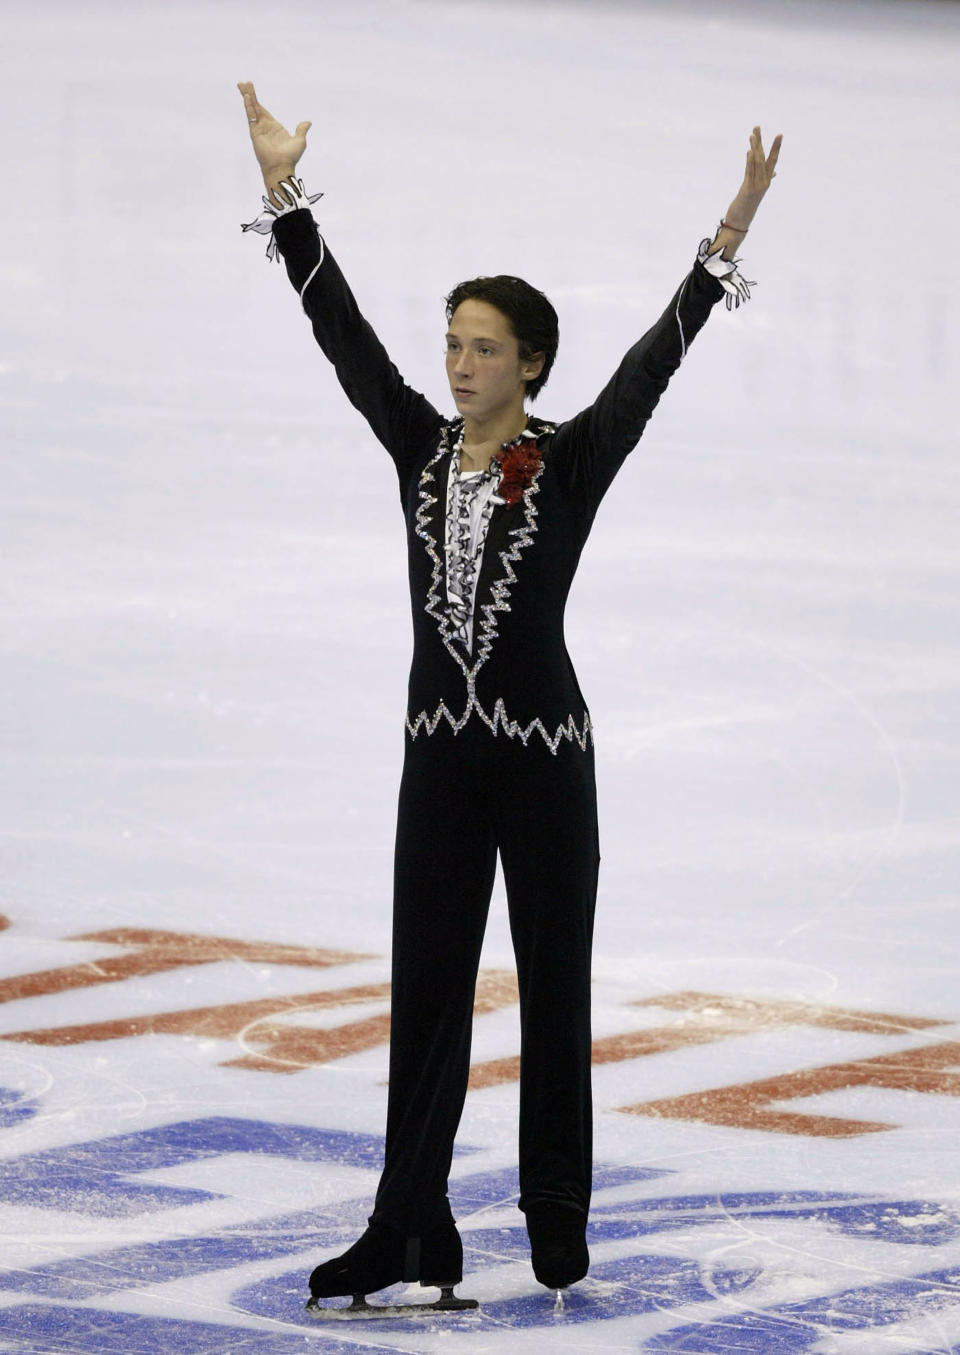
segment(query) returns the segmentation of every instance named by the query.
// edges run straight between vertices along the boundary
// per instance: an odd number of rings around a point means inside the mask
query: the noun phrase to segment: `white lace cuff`
[[[738,272],[737,265],[742,261],[738,258],[731,260],[723,260],[721,251],[709,256],[707,252],[714,241],[706,237],[699,244],[698,259],[708,272],[718,280],[726,293],[725,301],[728,311],[739,306],[741,301],[746,302],[750,297],[750,287],[757,285],[756,282],[748,281]]]
[[[283,216],[304,208],[308,208],[322,197],[323,193],[307,195],[302,180],[291,178],[281,182],[277,190],[278,196],[287,198],[286,204],[278,209],[265,194],[262,198],[264,209],[260,216],[250,223],[240,225],[243,232],[251,231],[263,235],[269,235],[270,239],[266,252],[267,259],[280,261],[273,232],[274,221]]]

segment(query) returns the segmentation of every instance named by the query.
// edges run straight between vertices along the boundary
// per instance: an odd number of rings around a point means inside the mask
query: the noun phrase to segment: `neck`
[[[521,404],[519,408],[509,410],[484,420],[465,415],[463,442],[465,447],[490,447],[497,448],[513,440],[521,434],[527,425],[527,418]]]

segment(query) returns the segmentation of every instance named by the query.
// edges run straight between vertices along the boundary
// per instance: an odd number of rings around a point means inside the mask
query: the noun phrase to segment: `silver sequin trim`
[[[422,728],[429,736],[435,732],[442,719],[446,719],[454,733],[460,732],[474,710],[495,736],[500,728],[510,738],[518,737],[525,747],[534,731],[540,734],[551,753],[555,755],[561,740],[576,742],[584,752],[593,738],[593,728],[588,713],[584,712],[582,732],[577,726],[573,716],[569,716],[566,723],[558,726],[554,735],[550,735],[540,719],[536,718],[525,727],[508,717],[503,699],[499,697],[495,703],[492,718],[484,711],[473,690],[463,715],[458,718],[451,713],[442,700],[432,717],[424,710],[412,720],[407,716],[406,726],[412,738],[416,738]]]

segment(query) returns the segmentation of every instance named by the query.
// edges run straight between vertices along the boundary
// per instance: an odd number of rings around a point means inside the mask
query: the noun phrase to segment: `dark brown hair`
[[[508,275],[498,275],[493,277],[480,277],[458,284],[445,299],[447,324],[451,322],[456,310],[464,300],[480,300],[492,305],[506,317],[518,341],[520,358],[526,362],[541,353],[545,354],[543,368],[537,377],[527,382],[526,395],[532,402],[546,382],[557,354],[559,338],[559,324],[556,311],[547,296],[519,278]]]

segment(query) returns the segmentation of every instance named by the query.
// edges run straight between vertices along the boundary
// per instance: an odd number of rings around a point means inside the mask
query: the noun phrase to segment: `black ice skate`
[[[318,1266],[309,1277],[311,1297],[306,1306],[309,1313],[316,1318],[344,1319],[430,1315],[476,1310],[479,1306],[476,1300],[458,1298],[452,1291],[462,1278],[462,1242],[452,1220],[434,1228],[420,1237],[407,1237],[402,1232],[387,1225],[371,1223],[358,1241],[342,1255]],[[402,1281],[440,1288],[441,1298],[428,1303],[368,1304],[365,1296]],[[320,1304],[317,1300],[350,1295],[352,1304],[338,1307]]]
[[[540,1202],[529,1205],[526,1210],[526,1225],[531,1244],[531,1258],[536,1279],[547,1288],[559,1291],[581,1279],[587,1274],[590,1259],[585,1237],[586,1217],[577,1209],[550,1202]]]

